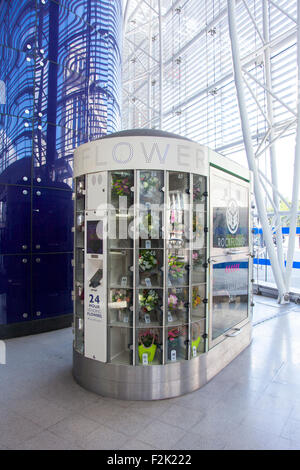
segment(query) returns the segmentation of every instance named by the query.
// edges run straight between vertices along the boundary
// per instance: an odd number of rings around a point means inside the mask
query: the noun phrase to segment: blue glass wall
[[[72,268],[71,264],[73,244],[71,228],[73,224],[72,184],[73,150],[78,145],[119,129],[120,123],[121,60],[120,55],[121,27],[121,0],[0,0],[0,325],[23,322],[71,313]]]

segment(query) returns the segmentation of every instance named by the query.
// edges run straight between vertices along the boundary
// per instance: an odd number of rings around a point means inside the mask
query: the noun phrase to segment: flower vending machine
[[[251,176],[249,171],[203,146],[179,136],[159,131],[141,129],[119,132],[76,148],[74,160],[75,196],[74,308],[74,377],[81,385],[102,395],[128,399],[157,399],[180,395],[199,388],[230,362],[251,341],[251,255],[249,205],[243,203],[249,200],[251,189]],[[220,214],[216,219],[213,205],[218,210],[224,206],[225,216],[222,221],[232,232],[238,224],[237,234],[246,234],[247,243],[243,248],[243,256],[247,258],[247,264],[234,264],[241,274],[241,296],[235,290],[215,294],[222,270],[217,271],[215,262],[220,253],[214,242],[220,231]],[[216,206],[220,184],[215,184],[216,171],[223,182],[230,180],[237,185],[227,197],[227,188],[223,194],[224,202]],[[239,255],[228,251],[240,249],[238,245],[234,247],[223,247],[221,262],[228,262],[232,278],[232,256]]]

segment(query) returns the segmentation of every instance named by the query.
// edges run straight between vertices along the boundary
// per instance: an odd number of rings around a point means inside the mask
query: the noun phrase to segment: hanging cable
[[[222,37],[222,27],[221,20],[219,20],[219,32],[218,36],[219,40],[219,77],[222,77],[223,73],[222,68],[222,50],[223,46]],[[220,115],[221,117],[219,123],[220,145],[223,141],[223,124],[222,126],[223,118],[222,120],[223,112],[223,93],[222,86],[219,90],[220,111]],[[220,17],[221,7],[221,0],[219,0],[218,9],[218,17]],[[217,141],[217,145],[219,145],[219,141]]]
[[[181,69],[182,57],[178,57],[178,100],[177,104],[178,112],[178,129],[180,135],[181,133],[181,111],[180,107],[181,99]],[[178,32],[179,30],[178,36],[179,40],[178,41],[178,49],[180,52],[181,48],[181,7],[179,7],[177,12],[178,16]]]
[[[206,69],[206,89],[208,90],[209,83],[208,82],[208,39],[207,28],[208,24],[207,15],[208,17],[207,8],[207,0],[205,0],[205,24],[206,28],[205,43],[205,47],[206,55],[205,53]],[[208,144],[208,124],[209,120],[208,117],[209,101],[209,97],[207,94],[206,101],[206,131],[205,136],[203,141],[207,146]]]
[[[213,81],[215,87],[216,79],[216,60],[215,41],[215,29],[213,29],[214,33],[212,33],[213,49]],[[214,148],[216,148],[216,118],[217,114],[216,111],[216,102],[217,90],[218,89],[214,88],[215,91],[213,95],[214,105]],[[215,1],[213,0],[213,9],[212,13],[213,23],[214,25],[215,15]]]

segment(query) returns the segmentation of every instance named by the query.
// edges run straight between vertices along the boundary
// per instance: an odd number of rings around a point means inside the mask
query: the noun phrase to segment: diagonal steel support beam
[[[269,255],[274,276],[278,290],[278,300],[281,304],[289,298],[288,293],[286,289],[282,271],[278,261],[273,242],[272,232],[268,222],[267,214],[263,198],[263,193],[253,148],[252,143],[250,127],[243,82],[243,78],[238,39],[237,30],[236,19],[235,0],[227,0],[228,12],[229,31],[230,37],[235,81],[241,120],[244,143],[248,161],[249,168],[253,171],[254,181],[254,188],[259,217],[262,226],[267,249]]]
[[[277,194],[280,198],[286,205],[289,209],[290,208],[290,204],[288,202],[284,197],[274,185],[275,184],[271,183],[264,173],[259,168],[258,171],[261,177],[272,187],[273,191],[276,191]]]
[[[268,92],[266,97],[267,105],[268,120],[270,123],[270,143],[269,150],[271,166],[271,172],[272,182],[275,187],[273,190],[273,200],[277,211],[276,224],[279,229],[276,233],[277,256],[279,265],[281,266],[281,270],[284,270],[284,262],[282,238],[281,223],[281,219],[278,213],[280,205],[280,201],[277,193],[275,189],[278,187],[278,179],[277,164],[273,125],[274,119],[273,99]],[[264,51],[264,57],[265,77],[267,88],[273,92],[271,70],[271,55],[269,46],[267,46]],[[263,36],[265,44],[268,44],[270,40],[269,28],[268,5],[266,1],[262,0],[263,24]]]
[[[285,10],[278,5],[278,4],[271,0],[268,0],[270,4],[271,4],[282,13],[285,15],[294,22],[297,23],[297,19],[296,19],[292,16]]]
[[[267,92],[276,100],[283,106],[292,114],[296,117],[297,115],[296,111],[291,108],[285,103],[273,92],[265,85],[255,78],[249,71],[244,68],[243,69],[244,73],[245,73],[256,83],[260,86]]]

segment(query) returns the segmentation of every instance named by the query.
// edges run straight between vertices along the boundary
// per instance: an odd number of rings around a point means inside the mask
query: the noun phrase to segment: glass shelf
[[[108,216],[108,250],[111,251],[121,249],[128,249],[133,248],[134,230],[134,217],[131,215],[127,217],[120,217],[113,211],[109,211]]]
[[[110,287],[114,289],[122,289],[127,288],[125,289],[133,290],[134,288],[135,287],[126,285],[122,284],[124,285],[118,284],[111,284]]]
[[[125,249],[110,249],[108,252],[108,284],[112,287],[119,287],[124,288],[133,287],[133,250]]]
[[[114,326],[108,326],[108,362],[112,363],[128,365],[132,364],[132,351],[131,346],[133,342],[133,329],[124,327]]]
[[[162,326],[162,316],[161,312],[157,311],[159,312],[151,312],[148,314],[146,314],[140,313],[139,318],[138,326],[141,327],[158,327]],[[158,318],[161,317],[161,321],[152,320],[152,318]],[[148,315],[148,317],[146,320],[146,315]]]
[[[184,210],[189,204],[190,181],[190,177],[189,173],[174,172],[170,171],[168,174],[168,191],[167,200],[169,208],[175,210]]]
[[[123,316],[120,318],[123,318],[123,320],[121,321],[117,321],[109,322],[110,327],[111,326],[115,326],[123,328],[128,328],[128,327],[132,328],[133,327],[132,318],[132,312],[131,314],[131,318],[129,317],[125,318],[123,312]],[[125,321],[124,322],[124,317],[125,319]]]
[[[139,209],[138,227],[139,233],[139,237],[141,241],[150,240],[153,247],[157,246],[157,247],[161,246],[159,244],[155,245],[155,242],[162,239],[163,212],[157,208],[151,208],[151,210],[141,207]],[[148,247],[145,245],[146,249]]]
[[[188,321],[188,309],[180,311],[181,310],[179,310],[175,312],[169,310],[167,313],[166,320],[166,324],[170,326],[179,326],[187,323]]]
[[[144,239],[140,238],[139,241],[139,245],[141,249],[164,250],[164,242],[162,238],[156,239]]]
[[[205,219],[206,221],[206,213],[202,212],[198,212],[194,211],[192,215],[192,221],[193,225],[192,228],[193,244],[193,248],[197,250],[203,249],[206,245],[206,235],[205,230],[206,224]]]
[[[205,338],[204,340],[203,336],[205,333],[205,324],[204,320],[199,322],[195,322],[191,324],[191,336],[190,353],[191,359],[196,357],[204,352],[205,352]]]
[[[205,248],[200,250],[193,250],[192,253],[192,262],[191,279],[192,285],[198,284],[207,282],[206,281],[206,273],[207,267],[206,269],[205,265],[207,262],[206,252]]]
[[[193,188],[192,197],[194,210],[197,210],[197,212],[203,212],[206,210],[206,206],[207,192],[206,194],[207,188],[206,177],[199,175],[193,174]]]

